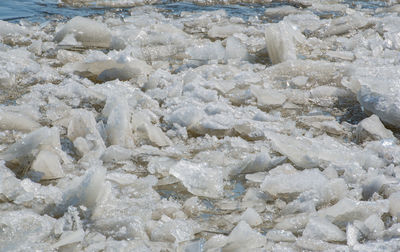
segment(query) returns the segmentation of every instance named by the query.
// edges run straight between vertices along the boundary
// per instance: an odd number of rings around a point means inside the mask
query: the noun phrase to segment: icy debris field
[[[40,23],[0,21],[0,251],[295,251],[400,251],[400,66],[400,5],[390,1],[367,8],[365,2],[322,0],[316,1],[298,0],[270,6],[259,16],[244,18],[230,14],[224,9],[177,13],[161,7],[148,5],[129,9],[122,15],[112,9],[101,15]],[[228,4],[232,1],[194,1],[199,4]],[[131,6],[130,1],[112,1],[112,5]]]

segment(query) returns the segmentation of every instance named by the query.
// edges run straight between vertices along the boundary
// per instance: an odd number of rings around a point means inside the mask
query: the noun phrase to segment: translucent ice
[[[183,184],[189,191],[195,195],[208,197],[213,198],[218,198],[222,196],[223,190],[223,176],[222,171],[220,167],[211,167],[206,164],[208,163],[195,163],[184,160],[181,160],[175,165],[170,168],[170,174],[176,177],[181,180]]]
[[[299,194],[305,191],[314,189],[318,190],[319,189],[328,182],[327,178],[319,171],[316,169],[312,169],[294,173],[295,174],[283,175],[267,176],[261,185],[261,190],[265,191],[274,196]]]
[[[106,133],[107,131],[107,138],[110,145],[119,145],[123,147],[130,147],[134,146],[132,135],[132,130],[130,120],[130,109],[127,100],[123,98],[119,97],[109,97],[105,107],[103,113],[107,118]]]
[[[242,214],[241,219],[247,222],[249,225],[253,226],[257,226],[261,224],[262,222],[262,220],[258,213],[252,208],[247,208],[245,212]]]
[[[44,180],[50,179],[54,179],[59,178],[64,176],[64,174],[60,163],[60,159],[58,155],[55,153],[50,151],[44,150],[43,150],[39,152],[32,164],[31,169],[32,172],[35,172],[40,174],[40,178]]]
[[[257,103],[260,107],[264,107],[264,108],[280,106],[285,102],[287,98],[286,97],[283,93],[277,90],[271,89],[265,89],[257,87],[253,87],[252,86],[251,91],[256,98],[257,99]]]
[[[315,217],[310,219],[308,224],[303,232],[303,237],[305,238],[309,238],[319,240],[338,242],[345,241],[346,239],[346,234],[336,226],[328,221],[327,219],[318,217]]]
[[[296,43],[305,43],[305,37],[297,29],[294,25],[288,22],[282,21],[277,24],[270,24],[267,28],[265,34],[265,38],[266,40],[268,53],[272,63],[275,64],[288,60],[292,60],[297,58],[297,54]]]
[[[382,121],[395,126],[400,125],[400,108],[398,99],[398,91],[399,84],[397,80],[400,75],[400,70],[396,67],[373,68],[368,68],[361,71],[361,68],[354,77],[359,82],[361,86],[360,90],[358,91],[357,98],[361,105],[367,110],[377,115]]]
[[[68,162],[67,158],[61,147],[59,132],[58,128],[50,128],[44,127],[34,131],[27,135],[22,139],[10,146],[7,150],[0,154],[0,156],[3,160],[16,162],[18,168],[15,172],[21,175],[22,174],[29,170],[29,160],[36,156],[38,151],[43,150],[47,150],[57,155],[57,159],[55,156],[52,160],[55,161],[58,159]],[[43,168],[44,176],[48,176],[51,177],[55,176],[57,177],[62,175],[62,172],[56,161],[55,170],[52,170],[52,167]],[[36,170],[39,167],[35,166]]]
[[[392,194],[391,194],[389,198],[389,202],[390,204],[389,209],[390,207],[390,214],[394,217],[398,219],[396,220],[400,220],[400,192],[396,192]]]
[[[217,42],[207,42],[203,44],[193,46],[188,48],[186,52],[190,56],[192,60],[197,61],[219,60],[224,59],[225,55],[225,49],[219,41],[215,41]]]
[[[180,220],[172,220],[165,216],[164,215],[164,219],[160,220],[156,225],[157,225],[152,231],[150,236],[151,240],[156,241],[163,241],[176,242],[178,243],[183,241],[187,241],[193,239],[194,237],[193,235],[197,227],[197,226],[192,223],[186,221]]]
[[[237,225],[232,231],[228,237],[228,242],[223,248],[223,250],[231,251],[234,250],[241,250],[245,249],[249,250],[261,247],[265,244],[265,237],[256,231],[251,228],[245,221],[240,221]]]
[[[379,117],[375,115],[373,115],[361,121],[358,125],[356,134],[359,141],[370,138],[372,140],[379,140],[389,138],[394,138],[393,134],[390,130],[386,129],[379,119]]]
[[[4,130],[17,130],[25,132],[30,132],[41,127],[41,125],[37,122],[31,118],[22,114],[18,113],[3,111],[5,110],[0,110],[0,128]]]
[[[29,30],[22,26],[20,26],[16,24],[11,23],[1,20],[0,21],[0,38],[5,38],[6,36],[13,35],[25,35],[29,33]]]
[[[212,38],[226,38],[236,33],[241,33],[244,29],[244,27],[240,25],[235,24],[232,24],[228,25],[213,25],[208,32],[208,36]]]
[[[177,109],[166,117],[167,122],[172,123],[170,124],[176,123],[184,127],[189,128],[195,126],[205,115],[204,111],[193,105],[188,105],[190,106],[183,106]]]
[[[369,202],[357,201],[346,198],[344,198],[334,205],[330,207],[322,209],[318,212],[319,216],[325,216],[329,220],[336,225],[340,227],[346,226],[347,223],[356,220],[363,220],[367,219],[370,215],[375,214],[379,216],[385,213],[389,212],[389,200],[382,200],[373,202]]]
[[[226,46],[226,56],[225,54],[226,59],[236,59],[245,60],[248,58],[248,54],[246,46],[242,44],[240,40],[234,37],[230,37],[227,39]]]
[[[350,148],[342,144],[333,138],[325,135],[317,138],[296,137],[281,135],[271,135],[273,146],[277,151],[285,155],[298,166],[304,168],[321,167],[325,167],[329,164],[345,165],[356,162],[363,166],[375,166],[380,167],[383,165],[383,161],[373,154],[354,147]]]
[[[46,215],[41,216],[29,210],[20,210],[18,211],[2,211],[0,218],[0,224],[2,227],[3,233],[0,237],[0,250],[5,251],[22,251],[31,249],[44,250],[49,248],[48,244],[49,238],[53,233],[53,230],[56,220]]]
[[[368,237],[371,239],[377,239],[382,237],[385,227],[384,223],[379,215],[374,214],[370,216],[364,221],[364,224],[366,228],[368,231]]]
[[[296,241],[296,237],[294,236],[292,232],[283,230],[277,230],[273,229],[273,230],[268,231],[266,235],[266,239],[269,240],[276,242],[292,242]]]
[[[78,206],[83,205],[89,209],[89,210],[93,211],[98,201],[102,196],[106,171],[105,167],[91,167],[84,175],[80,177],[76,177],[70,184],[63,194],[63,199],[61,203],[54,208],[48,210],[51,215],[57,216],[61,216],[67,210],[69,206]]]
[[[84,230],[80,229],[81,230],[73,231],[67,231],[63,232],[61,236],[59,241],[53,245],[53,248],[58,248],[67,245],[71,244],[76,243],[82,242],[83,238],[84,238],[85,234]]]
[[[65,71],[71,71],[81,76],[92,80],[96,82],[105,82],[117,79],[121,81],[126,81],[130,80],[142,83],[147,80],[147,75],[151,72],[152,68],[143,61],[135,59],[132,59],[127,62],[120,62],[113,60],[106,59],[108,60],[98,60],[93,62],[85,63],[76,63],[71,65],[67,65],[64,67]]]
[[[141,135],[147,139],[153,144],[160,147],[169,145],[172,143],[171,141],[160,128],[148,123],[143,123],[137,128],[137,132]]]
[[[87,18],[81,17],[78,16],[72,19],[63,26],[57,33],[55,37],[55,41],[64,46],[70,46],[74,47],[76,46],[109,48],[111,41],[111,34],[109,30],[106,25],[100,23]]]

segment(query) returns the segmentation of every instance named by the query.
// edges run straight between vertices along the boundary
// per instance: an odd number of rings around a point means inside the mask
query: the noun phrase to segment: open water
[[[58,0],[0,0],[0,20],[12,22],[17,22],[24,20],[41,23],[50,20],[57,20],[79,16],[101,15],[106,11],[111,9],[122,13],[130,8],[114,8],[92,5],[89,7],[72,7],[64,4],[60,4]],[[265,4],[245,4],[223,5],[212,5],[202,6],[183,1],[161,1],[154,6],[164,10],[167,14],[178,15],[183,11],[195,12],[196,11],[209,11],[223,9],[230,15],[242,17],[246,20],[250,17],[261,17],[266,8],[275,7],[281,5],[294,5],[293,3],[282,1],[275,1]],[[345,0],[344,3],[348,3],[352,8],[368,8],[373,9],[383,7],[387,4],[385,1],[355,1]],[[329,15],[335,15],[335,13],[315,13],[322,16]]]

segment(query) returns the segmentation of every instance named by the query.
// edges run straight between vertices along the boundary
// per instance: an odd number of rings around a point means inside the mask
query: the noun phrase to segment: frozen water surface
[[[400,5],[395,1],[371,1],[309,0],[275,1],[197,0],[181,2],[148,0],[59,0],[12,1],[2,0],[0,8],[0,251],[324,251],[398,251],[400,247],[400,99],[400,28]]]

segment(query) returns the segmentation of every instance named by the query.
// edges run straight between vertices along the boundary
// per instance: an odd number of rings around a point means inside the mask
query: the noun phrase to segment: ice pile
[[[130,8],[124,16],[108,11],[102,16],[73,18],[65,22],[49,22],[39,25],[25,22],[21,24],[0,23],[0,251],[48,250],[71,251],[348,251],[398,251],[400,247],[400,148],[398,139],[400,126],[399,76],[400,53],[398,5],[390,3],[379,9],[363,8],[336,1],[290,1],[275,8],[268,8],[262,19],[233,17],[223,10],[169,14],[154,5]],[[141,5],[149,1],[96,1],[106,6],[128,6]],[[200,4],[228,4],[237,1],[193,1]],[[62,1],[74,4],[92,4],[92,1]],[[281,20],[276,23],[262,22],[276,17]]]

